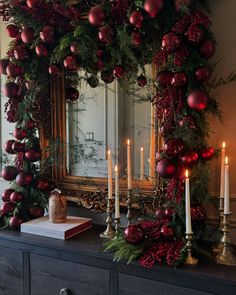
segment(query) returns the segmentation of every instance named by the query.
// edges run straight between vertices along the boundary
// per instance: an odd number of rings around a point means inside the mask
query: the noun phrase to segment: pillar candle
[[[143,180],[144,178],[144,149],[145,148],[141,147],[140,152],[140,180]]]
[[[128,186],[128,190],[132,189],[132,180],[131,165],[131,148],[130,141],[128,138],[127,143],[127,170]]]
[[[228,214],[229,212],[229,167],[228,158],[226,155],[225,160],[225,182],[224,186],[225,184],[224,193],[224,214]]]
[[[225,142],[222,143],[221,156],[221,175],[220,192],[220,198],[224,198],[225,188],[225,145],[226,147]]]
[[[186,220],[186,234],[192,234],[191,216],[190,198],[190,183],[189,179],[188,170],[186,170],[186,172],[185,177],[186,175],[185,182],[185,202]]]
[[[112,199],[112,159],[111,152],[112,151],[108,150],[108,198],[111,199]]]
[[[115,218],[120,218],[120,209],[119,192],[119,176],[118,167],[119,166],[115,165]]]

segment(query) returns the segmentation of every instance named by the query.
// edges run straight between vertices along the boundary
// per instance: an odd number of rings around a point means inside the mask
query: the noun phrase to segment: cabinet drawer
[[[1,252],[0,259],[0,294],[9,295],[23,295],[23,256],[22,252],[14,250],[4,248],[0,247],[0,254]]]
[[[30,295],[59,295],[61,289],[66,288],[70,289],[72,291],[72,295],[110,295],[109,288],[110,274],[108,270],[101,269],[94,267],[88,266],[46,257],[32,254],[30,260],[30,273],[31,281],[30,285],[31,291]]]
[[[119,277],[119,295],[171,295],[212,295],[214,294],[207,293],[200,291],[190,289],[165,283],[154,281],[133,276],[124,274],[120,274]]]

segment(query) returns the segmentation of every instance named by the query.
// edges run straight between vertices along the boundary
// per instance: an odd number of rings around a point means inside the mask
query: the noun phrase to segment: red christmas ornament
[[[142,231],[140,227],[136,225],[131,225],[127,227],[124,232],[124,237],[127,242],[132,244],[136,244],[142,241],[144,237]]]
[[[171,79],[171,84],[176,87],[182,87],[186,85],[187,83],[187,79],[188,81],[187,75],[183,72],[177,72],[179,73],[175,73],[173,76],[172,81]]]
[[[76,56],[74,55],[70,55],[66,57],[63,64],[64,64],[64,67],[68,70],[73,71],[77,71],[79,69]]]
[[[7,73],[6,74],[6,69],[10,62],[8,59],[1,59],[0,62],[0,74],[6,75]]]
[[[166,209],[165,209],[164,213],[165,217],[169,219],[173,217],[174,213],[174,210],[172,208],[168,208]]]
[[[36,122],[32,119],[30,118],[26,123],[26,128],[29,130],[34,130],[32,129],[36,128]]]
[[[24,130],[20,128],[15,128],[13,132],[13,135],[16,139],[21,141],[22,140],[25,138],[26,138],[27,134],[28,133]]]
[[[15,230],[19,230],[22,223],[24,222],[22,218],[17,216],[14,216],[10,218],[9,222],[9,226],[10,228]]]
[[[202,67],[198,68],[195,72],[195,76],[198,81],[205,81],[209,79],[211,74],[209,68],[207,67]]]
[[[62,73],[60,68],[58,67],[60,66],[55,65],[51,65],[48,70],[50,75],[59,77],[59,75],[60,77]]]
[[[140,75],[137,79],[137,83],[139,87],[145,87],[147,83],[147,79],[144,75]]]
[[[178,155],[183,151],[184,147],[183,141],[181,139],[177,139],[173,138],[166,141],[164,145],[164,150],[169,156],[173,157]]]
[[[94,26],[101,26],[103,24],[105,17],[105,13],[103,9],[99,6],[94,6],[96,7],[92,7],[89,12],[88,16],[90,24]]]
[[[199,89],[195,90],[194,90],[188,95],[187,102],[189,107],[197,111],[201,111],[205,109],[207,106],[209,98],[208,94],[203,90]]]
[[[105,82],[107,84],[112,83],[114,79],[114,77],[112,73],[113,72],[107,71],[102,71],[101,74],[101,80]]]
[[[131,12],[129,19],[130,24],[139,29],[142,27],[143,19],[144,19],[143,15],[141,11],[136,10],[136,11]]]
[[[113,71],[113,75],[117,78],[119,79],[123,77],[125,73],[125,71],[123,67],[121,66],[116,66]]]
[[[14,78],[15,78],[22,74],[22,70],[18,65],[14,64],[9,64],[6,69],[6,72],[9,77]]]
[[[148,14],[151,18],[157,17],[155,16],[162,10],[163,6],[163,0],[145,0],[144,5],[144,9]]]
[[[131,36],[133,45],[137,46],[141,46],[142,44],[142,36],[140,32],[133,32]]]
[[[175,11],[176,10],[178,12],[184,7],[189,7],[191,4],[191,0],[174,0]]]
[[[79,55],[80,53],[80,43],[77,41],[73,41],[70,46],[70,51],[75,55]]]
[[[167,239],[173,238],[174,234],[174,232],[173,228],[167,225],[163,225],[163,227],[161,229],[161,233],[164,238]]]
[[[99,40],[107,45],[113,44],[112,43],[114,39],[114,33],[112,27],[109,25],[105,25],[99,28],[99,32],[98,34]]]
[[[7,166],[3,168],[1,172],[1,175],[5,180],[10,181],[14,180],[16,177],[18,172],[16,167],[12,166]]]
[[[30,218],[34,219],[39,218],[43,216],[44,216],[44,209],[41,207],[33,206],[35,207],[31,207],[28,212],[30,217]]]
[[[27,186],[31,184],[33,180],[33,175],[31,173],[21,172],[17,175],[16,180],[16,184],[21,187],[23,187]]]
[[[15,153],[17,153],[24,152],[25,150],[25,144],[20,142],[15,142],[14,144],[13,142],[12,149]]]
[[[10,195],[15,191],[12,189],[7,189],[3,191],[2,196],[2,201],[5,202],[9,202],[10,200]]]
[[[35,47],[36,56],[37,55],[39,57],[47,57],[49,54],[47,47],[42,43],[41,43],[39,44]]]
[[[43,179],[39,179],[37,183],[37,189],[44,191],[49,189],[49,182],[47,180]]]
[[[162,159],[158,162],[157,167],[157,173],[163,178],[168,179],[172,177],[173,177],[176,172],[176,168],[175,164],[171,161],[167,159]]]
[[[69,88],[66,88],[65,100],[68,102],[74,102],[78,100],[79,96],[79,92],[76,88],[72,87],[67,87]]]
[[[35,162],[39,161],[41,156],[40,157],[40,152],[38,151],[33,150],[35,149],[30,149],[26,151],[24,157],[25,155],[25,159],[30,162]]]
[[[16,46],[16,48],[14,50],[14,58],[15,56],[16,60],[21,61],[25,61],[29,60],[29,53],[27,49],[28,48],[26,48],[23,46]]]
[[[12,148],[13,144],[17,141],[13,140],[8,140],[4,145],[4,150],[9,154],[15,154],[14,150]]]
[[[182,157],[181,158],[182,163],[186,166],[190,166],[190,167],[194,165],[198,162],[199,157],[197,152],[193,151],[189,151],[185,153],[184,153]]]
[[[8,24],[10,25],[7,25],[6,30],[7,35],[11,38],[15,38],[17,37],[19,33],[19,29],[16,25],[12,24]]]
[[[165,87],[171,84],[173,76],[173,72],[172,74],[170,71],[162,71],[157,74],[156,79],[157,84],[163,87]]]
[[[203,31],[197,24],[193,23],[194,24],[190,25],[186,34],[188,38],[188,40],[196,43],[200,42],[202,40],[204,33]]]
[[[164,210],[161,208],[157,208],[155,214],[156,218],[158,219],[162,219],[164,216]]]
[[[26,27],[26,29],[25,27],[21,33],[21,38],[23,42],[23,43],[28,44],[29,44],[33,43],[34,39],[34,30],[30,27]]]
[[[48,43],[50,44],[55,42],[54,29],[54,27],[50,26],[45,26],[41,32],[40,33],[40,37],[43,42]]]
[[[181,38],[179,36],[172,32],[165,34],[162,38],[162,49],[168,52],[173,52],[180,46],[181,42]]]
[[[12,99],[16,99],[19,95],[19,87],[16,83],[12,82],[9,82],[5,84],[3,88],[3,95],[7,97]]]
[[[204,148],[200,151],[200,155],[202,159],[207,160],[208,160],[212,159],[213,155],[214,157],[215,151],[213,147],[206,147]]]
[[[38,7],[39,7],[40,3],[41,5],[41,0],[27,0],[26,2],[28,7],[32,9],[34,9]]]
[[[10,201],[15,202],[20,202],[24,199],[24,195],[22,193],[14,191],[10,196]]]
[[[215,45],[216,44],[212,42],[214,41],[206,40],[201,44],[201,45],[199,49],[199,50],[203,57],[208,58],[206,59],[210,59],[214,54],[216,49]]]
[[[196,126],[194,121],[192,117],[188,116],[184,116],[179,122],[179,126],[182,127],[187,127],[191,129],[196,129]]]
[[[4,215],[5,215],[14,211],[15,207],[15,203],[11,202],[5,202],[7,203],[3,203],[1,207],[0,212]]]
[[[103,61],[99,59],[96,64],[96,69],[97,67],[98,71],[102,71],[104,68],[105,67]]]

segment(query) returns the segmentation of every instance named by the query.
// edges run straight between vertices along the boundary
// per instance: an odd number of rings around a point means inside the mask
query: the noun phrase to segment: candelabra
[[[216,260],[217,263],[220,264],[231,266],[236,266],[236,259],[232,252],[231,245],[230,247],[231,242],[230,235],[230,218],[231,212],[227,213],[226,212],[223,216],[223,227],[222,232],[223,230],[223,236],[221,240],[223,247],[221,252],[217,255]]]
[[[131,210],[132,200],[132,189],[130,189],[128,190],[127,201],[127,212],[128,226],[130,226],[132,222],[132,214]]]
[[[194,258],[192,255],[192,238],[193,234],[191,233],[186,233],[186,243],[187,253],[187,257],[185,263],[185,264],[190,265],[196,265],[198,263],[198,259]]]
[[[117,238],[119,234],[120,224],[120,218],[115,217],[117,218],[113,219],[115,220],[115,238]]]
[[[113,222],[112,213],[113,211],[112,200],[108,198],[107,211],[107,218],[106,220],[107,226],[106,230],[102,233],[101,232],[100,237],[104,238],[111,239],[115,236],[115,233],[112,227],[112,220]]]

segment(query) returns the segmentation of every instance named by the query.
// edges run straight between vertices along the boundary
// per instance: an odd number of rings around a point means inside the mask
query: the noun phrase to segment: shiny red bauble
[[[77,59],[75,55],[70,55],[66,57],[63,63],[65,68],[66,69],[71,71],[75,71],[78,70],[79,66],[78,68],[78,64]]]
[[[164,216],[164,212],[163,208],[157,208],[155,212],[155,215],[157,219],[162,219]]]
[[[157,173],[163,178],[168,179],[172,177],[173,177],[176,172],[176,165],[170,160],[166,159],[162,159],[158,162],[157,167]]]
[[[196,126],[194,120],[191,116],[183,116],[185,117],[181,117],[183,118],[178,121],[180,122],[178,122],[180,127],[187,127],[191,129],[196,129]]]
[[[12,149],[15,153],[24,152],[25,150],[25,144],[20,142],[15,142],[14,144],[13,142]]]
[[[131,225],[127,227],[124,232],[124,237],[127,242],[132,244],[136,244],[142,241],[144,237],[143,233],[140,227],[136,225]]]
[[[25,27],[21,33],[21,38],[23,42],[23,43],[28,44],[29,44],[33,43],[34,39],[34,32],[33,28],[30,27],[26,27],[26,29]]]
[[[123,77],[125,73],[125,71],[123,67],[121,66],[116,66],[113,71],[113,73],[114,77],[119,79]]]
[[[37,55],[39,57],[47,57],[49,54],[47,47],[46,48],[45,44],[41,43],[39,44],[35,47],[36,56]]]
[[[0,62],[0,74],[6,75],[6,69],[10,62],[10,60],[6,59],[1,59]]]
[[[173,238],[174,234],[174,232],[173,227],[172,227],[168,225],[163,225],[162,229],[161,227],[161,232],[162,236],[166,239],[170,239]]]
[[[142,12],[137,10],[132,12],[131,13],[129,19],[130,24],[139,29],[142,27],[143,22],[144,18]]]
[[[198,68],[195,72],[195,76],[198,81],[205,81],[209,79],[211,74],[210,71],[211,70],[207,67],[202,67]]]
[[[16,216],[14,216],[10,218],[9,221],[9,227],[14,230],[19,230],[21,225],[24,221],[23,218]]]
[[[66,87],[65,100],[68,102],[74,102],[78,100],[79,98],[79,92],[76,88],[72,87],[68,87],[67,89]]]
[[[49,189],[49,182],[47,180],[43,179],[39,179],[36,186],[37,188],[38,189],[44,191]]]
[[[37,151],[33,149],[30,149],[26,151],[24,155],[25,159],[26,160],[30,162],[35,162],[39,161],[41,156],[39,151]]]
[[[71,53],[76,54],[74,55],[79,55],[80,53],[80,43],[77,41],[73,41],[70,46],[70,49]]]
[[[12,166],[7,166],[3,168],[1,172],[1,175],[5,180],[10,181],[14,180],[16,178],[18,171],[16,167]]]
[[[180,45],[181,43],[181,38],[179,36],[172,32],[165,34],[162,38],[162,47],[165,51],[170,52],[170,53],[175,51]]]
[[[213,155],[214,157],[215,151],[213,147],[206,147],[202,149],[201,148],[200,154],[201,158],[205,160],[209,160],[212,159]]]
[[[198,162],[199,158],[199,156],[197,152],[195,151],[189,151],[185,153],[184,153],[181,158],[181,161],[183,165],[190,167],[194,165]]]
[[[174,213],[174,210],[171,208],[166,208],[164,212],[164,216],[169,219],[173,217]]]
[[[54,29],[54,27],[50,26],[45,26],[40,33],[40,37],[43,42],[48,43],[50,44],[55,42]]]
[[[13,145],[16,141],[14,140],[7,140],[5,144],[4,145],[4,150],[9,154],[15,154],[15,153],[12,147]]]
[[[22,139],[26,138],[27,134],[26,130],[24,130],[20,128],[15,128],[13,132],[13,136],[18,140],[24,140]]]
[[[183,140],[179,139],[172,138],[174,139],[168,139],[165,143],[163,148],[165,152],[166,153],[171,157],[173,157],[178,155],[183,152],[184,146]]]
[[[33,180],[33,175],[31,173],[21,172],[17,175],[16,180],[16,184],[21,187],[23,187],[27,186],[31,184]]]
[[[201,45],[199,49],[199,50],[203,57],[204,57],[208,59],[210,59],[214,54],[216,49],[215,44],[214,42],[209,40],[205,40]]]
[[[17,37],[19,33],[19,29],[16,25],[12,24],[10,24],[6,26],[6,31],[7,35],[11,38],[15,38]]]
[[[188,80],[187,75],[183,72],[177,72],[179,73],[175,73],[173,76],[172,81],[171,79],[171,84],[176,87],[182,87],[186,85]]]
[[[3,203],[0,209],[0,212],[5,215],[14,211],[15,207],[15,203],[13,202],[6,202],[4,203]]]
[[[107,71],[102,71],[101,74],[101,80],[107,84],[112,83],[114,81],[114,77],[112,73],[113,72]]]
[[[14,64],[9,64],[6,69],[6,72],[9,77],[14,78],[15,78],[22,74],[22,70],[18,65]]]
[[[43,216],[44,216],[44,209],[42,207],[34,206],[35,207],[31,207],[28,212],[29,215],[31,219],[34,219],[39,218]]]
[[[2,201],[5,202],[9,202],[10,200],[10,195],[15,191],[12,189],[7,189],[3,191],[2,196]]]
[[[156,77],[156,82],[158,85],[159,86],[165,87],[171,84],[172,79],[173,77],[173,73],[169,71],[162,71],[158,73]]]
[[[209,99],[208,93],[203,90],[199,89],[197,89],[192,91],[191,91],[188,96],[187,99],[188,106],[192,109],[196,110],[197,111],[201,111],[205,109],[207,107]]]
[[[40,4],[41,0],[27,0],[26,3],[29,8],[33,9],[37,8]]]
[[[141,46],[142,44],[142,36],[140,32],[133,32],[131,36],[132,40],[132,44],[136,46]]]
[[[137,83],[139,87],[145,87],[147,84],[147,79],[144,75],[140,75],[137,79]]]
[[[185,7],[189,7],[190,6],[192,1],[190,0],[174,0],[174,3],[175,9],[177,12],[181,10],[181,8]]]
[[[26,48],[23,46],[16,46],[14,50],[14,58],[15,56],[16,60],[21,61],[25,61],[29,60],[29,53],[27,49],[28,48]]]
[[[57,76],[57,77],[61,76],[62,73],[60,67],[56,65],[51,65],[48,70],[49,74],[53,76]]]
[[[101,26],[103,23],[105,19],[105,13],[103,9],[99,6],[94,6],[96,7],[92,7],[89,12],[88,17],[90,24],[94,26]]]
[[[24,199],[24,195],[22,193],[18,192],[14,191],[16,192],[12,192],[12,194],[10,196],[10,201],[15,202],[20,202]]]
[[[19,87],[16,83],[12,82],[8,82],[4,85],[3,90],[3,95],[7,97],[12,99],[16,99],[19,95]]]
[[[144,9],[148,14],[151,18],[157,17],[155,16],[162,10],[164,2],[163,0],[145,0],[144,5]]]
[[[113,44],[112,43],[114,39],[114,33],[113,28],[109,25],[105,25],[101,27],[100,26],[98,36],[100,41],[107,45]]]

